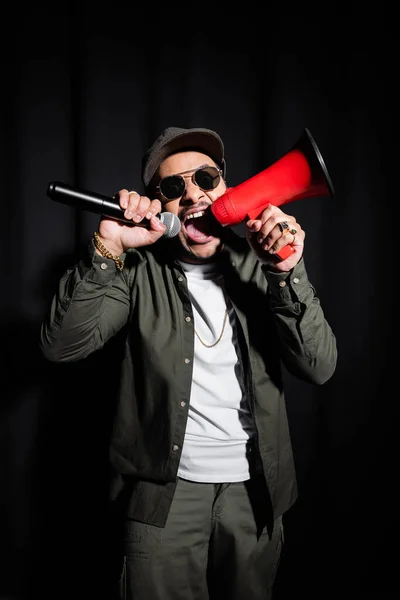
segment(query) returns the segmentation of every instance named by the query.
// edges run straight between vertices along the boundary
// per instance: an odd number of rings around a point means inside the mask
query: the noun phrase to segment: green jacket
[[[117,406],[110,444],[110,456],[114,474],[111,487],[111,499],[127,498],[126,516],[163,527],[175,489],[189,406],[194,350],[194,321],[185,275],[170,253],[171,241],[162,239],[152,246],[126,252],[123,272],[118,271],[113,261],[99,256],[91,243],[85,257],[62,277],[41,331],[41,347],[45,356],[52,362],[78,361],[101,349],[115,334],[121,335],[123,345]],[[250,405],[257,434],[256,438],[271,502],[273,519],[284,513],[297,498],[297,485],[282,382],[282,362],[292,375],[306,382],[322,385],[334,374],[337,358],[336,340],[308,278],[303,259],[290,273],[273,273],[260,264],[244,238],[229,230],[225,247],[219,258],[227,291],[236,313]]]

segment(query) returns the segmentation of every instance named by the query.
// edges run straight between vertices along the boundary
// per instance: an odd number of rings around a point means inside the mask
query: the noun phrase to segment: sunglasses
[[[191,181],[203,191],[210,191],[214,189],[219,185],[222,173],[222,171],[212,166],[204,166],[197,169],[191,176]],[[173,200],[182,197],[186,188],[185,178],[181,175],[172,175],[161,179],[157,188],[157,189],[166,200]]]

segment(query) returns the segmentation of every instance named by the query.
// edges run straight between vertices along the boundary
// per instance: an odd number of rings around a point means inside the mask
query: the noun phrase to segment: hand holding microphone
[[[121,254],[128,248],[143,246],[153,243],[161,237],[171,238],[179,233],[181,226],[179,218],[174,214],[167,212],[160,212],[161,204],[158,200],[151,201],[145,196],[141,196],[136,192],[130,192],[126,190],[122,190],[114,197],[107,196],[76,188],[58,181],[51,181],[48,186],[47,194],[52,200],[100,215],[110,220],[102,220],[99,228],[101,237],[108,240],[113,245],[115,254]],[[145,215],[141,220],[135,221],[136,215]],[[121,228],[121,225],[127,225],[129,228]]]

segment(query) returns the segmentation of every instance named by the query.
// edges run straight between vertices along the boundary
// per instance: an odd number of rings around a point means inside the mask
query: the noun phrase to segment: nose
[[[184,193],[180,201],[185,204],[196,204],[206,197],[204,191],[198,186],[194,183],[190,177],[185,179],[186,186]]]

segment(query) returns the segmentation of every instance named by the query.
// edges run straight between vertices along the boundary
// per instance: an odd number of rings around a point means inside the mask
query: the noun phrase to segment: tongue
[[[199,218],[186,222],[185,227],[186,232],[189,237],[194,241],[202,242],[208,239],[212,235],[209,224],[206,219],[200,218]]]

